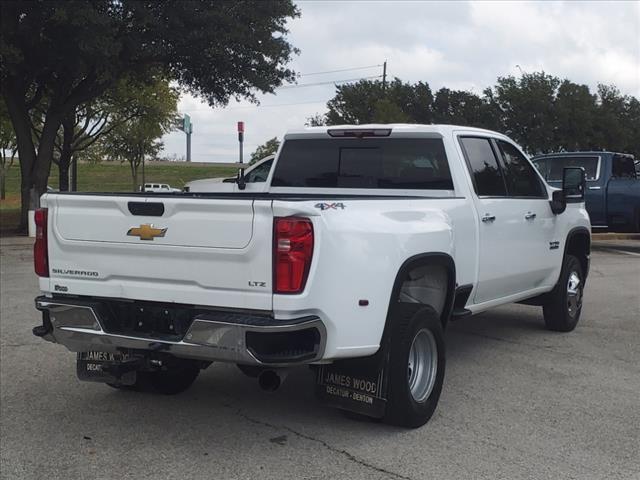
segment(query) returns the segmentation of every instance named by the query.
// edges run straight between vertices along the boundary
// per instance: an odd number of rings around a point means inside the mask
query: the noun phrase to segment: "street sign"
[[[187,134],[191,134],[192,132],[192,125],[190,117],[188,114],[185,114],[183,120],[183,125],[182,130]]]
[[[193,126],[191,122],[190,116],[186,113],[183,118],[178,118],[176,122],[176,128],[177,128],[182,131],[188,135],[192,133],[193,133]]]
[[[186,148],[186,161],[189,162],[191,161],[191,135],[193,131],[193,126],[189,115],[185,114],[183,118],[178,118],[176,122],[176,128],[182,131],[186,134],[186,141],[187,139]]]

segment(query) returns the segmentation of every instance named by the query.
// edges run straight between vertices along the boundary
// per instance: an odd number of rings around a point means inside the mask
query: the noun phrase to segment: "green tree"
[[[277,137],[273,137],[265,142],[264,144],[258,146],[255,150],[251,155],[250,160],[250,164],[253,164],[262,159],[268,156],[276,153],[280,145],[280,142]]]
[[[587,85],[579,85],[565,79],[559,86],[554,103],[555,128],[554,132],[554,139],[548,148],[558,151],[566,151],[587,150],[598,147],[593,140],[596,106],[596,96],[592,94]]]
[[[625,108],[623,115],[623,123],[625,126],[625,132],[623,144],[619,150],[623,152],[634,154],[636,159],[640,159],[640,101],[634,97],[627,97]]]
[[[427,83],[419,82],[415,84],[405,83],[396,78],[384,88],[381,81],[362,80],[356,83],[336,86],[336,95],[327,104],[328,111],[325,116],[326,125],[398,122],[431,123],[431,104],[433,97],[430,89]],[[309,120],[310,124],[318,121],[321,117],[315,117]]]
[[[437,91],[432,106],[434,123],[461,125],[485,128],[490,128],[493,122],[489,119],[488,114],[489,107],[482,98],[472,92],[457,90],[451,90],[444,87]]]
[[[124,78],[116,82],[114,86],[98,97],[76,107],[74,111],[68,112],[63,119],[55,141],[53,161],[58,166],[59,178],[58,184],[60,191],[76,190],[77,181],[76,174],[70,179],[70,167],[77,165],[76,160],[79,155],[92,147],[103,135],[108,133],[117,126],[133,118],[146,114],[149,102],[153,102],[153,95],[157,94],[161,95],[166,94],[166,82],[158,81],[158,75],[149,70],[147,78],[142,81],[135,79]],[[33,129],[38,140],[42,133],[42,122],[33,119]],[[34,110],[37,118],[43,118],[44,114],[38,105]],[[99,148],[95,148],[88,156],[94,157]]]
[[[557,90],[560,83],[559,79],[543,72],[524,73],[518,80],[514,76],[504,77],[499,77],[494,88],[486,91],[487,98],[494,102],[489,108],[493,108],[498,114],[497,125],[498,129],[511,137],[530,153],[536,153],[548,151],[550,145],[554,144],[555,115],[554,106]]]
[[[3,100],[0,104],[0,199],[4,200],[6,197],[6,177],[9,169],[13,164],[17,152],[16,139],[14,131],[7,111],[5,102]]]
[[[327,113],[315,115],[307,120],[309,126],[348,124],[405,122],[418,123],[441,123],[474,126],[502,132],[512,137],[530,153],[591,149],[598,150],[608,149],[640,155],[640,101],[635,97],[621,94],[615,86],[600,85],[596,95],[588,87],[541,72],[524,73],[521,77],[499,77],[495,85],[485,89],[481,95],[443,87],[433,95],[427,83],[409,84],[395,78],[384,90],[381,81],[364,81],[336,87],[336,94],[327,104]]]
[[[145,76],[150,68],[158,68],[188,91],[202,96],[212,105],[225,105],[231,97],[255,100],[255,91],[270,92],[285,81],[294,80],[294,72],[285,66],[296,51],[286,40],[286,22],[300,13],[290,0],[220,2],[212,0],[168,1],[111,0],[33,1],[6,0],[2,5],[0,48],[2,93],[16,134],[20,159],[22,208],[21,228],[26,229],[27,209],[45,191],[59,128],[64,120],[80,106],[103,94],[121,78]],[[37,143],[32,138],[32,110],[44,99],[41,134]]]
[[[600,84],[598,87],[598,99],[596,111],[597,119],[594,126],[594,139],[597,144],[601,145],[601,149],[618,151],[622,151],[629,142],[629,137],[633,128],[628,124],[628,111],[631,101],[630,97],[622,95],[618,88],[612,85],[604,85]]]
[[[383,98],[375,101],[374,106],[372,122],[375,123],[407,123],[411,121],[409,115],[402,110],[401,106],[397,105],[394,101],[388,98]]]
[[[132,177],[133,191],[137,190],[139,185],[138,176],[139,168],[146,158],[155,158],[164,145],[159,140],[161,136],[174,128],[177,120],[177,103],[179,96],[178,91],[170,86],[169,80],[158,80],[144,88],[137,90],[138,98],[137,102],[138,114],[119,121],[103,135],[100,144],[102,151],[111,159],[129,163]]]
[[[317,113],[310,117],[309,117],[305,123],[305,126],[310,127],[323,126],[327,125],[327,121],[326,114],[323,114]]]

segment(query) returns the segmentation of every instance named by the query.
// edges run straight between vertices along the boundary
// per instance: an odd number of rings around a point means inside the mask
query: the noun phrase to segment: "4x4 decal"
[[[346,207],[343,203],[339,202],[337,203],[318,203],[313,206],[316,208],[318,208],[323,211],[325,210],[334,209],[343,209]]]

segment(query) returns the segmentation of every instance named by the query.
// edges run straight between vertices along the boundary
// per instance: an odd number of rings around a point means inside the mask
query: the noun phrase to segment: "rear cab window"
[[[612,160],[612,176],[616,178],[629,178],[636,179],[636,174],[634,158],[630,156],[622,155],[613,155]]]
[[[453,183],[442,139],[438,138],[419,138],[387,137],[385,138],[325,138],[287,139],[280,152],[271,183],[275,187],[341,188],[350,189],[401,189],[424,190],[453,190]]]
[[[541,158],[533,161],[545,180],[549,182],[562,182],[563,171],[565,167],[582,167],[585,171],[585,176],[587,181],[595,181],[599,179],[600,165],[600,156],[553,156],[549,157]]]

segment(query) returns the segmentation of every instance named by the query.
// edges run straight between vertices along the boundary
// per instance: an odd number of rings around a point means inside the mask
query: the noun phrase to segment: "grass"
[[[82,163],[78,164],[78,191],[85,192],[129,192],[133,191],[131,175],[129,165],[118,162],[104,162],[96,164]],[[232,176],[237,172],[233,168],[215,167],[205,165],[180,162],[148,162],[145,167],[145,183],[167,183],[176,188],[182,188],[186,182],[197,179],[226,176]],[[6,200],[0,200],[0,231],[4,233],[15,231],[19,223],[20,207],[20,166],[16,163],[9,169],[6,181]],[[58,170],[56,165],[52,164],[48,185],[58,188]],[[141,168],[138,175],[141,182]]]

